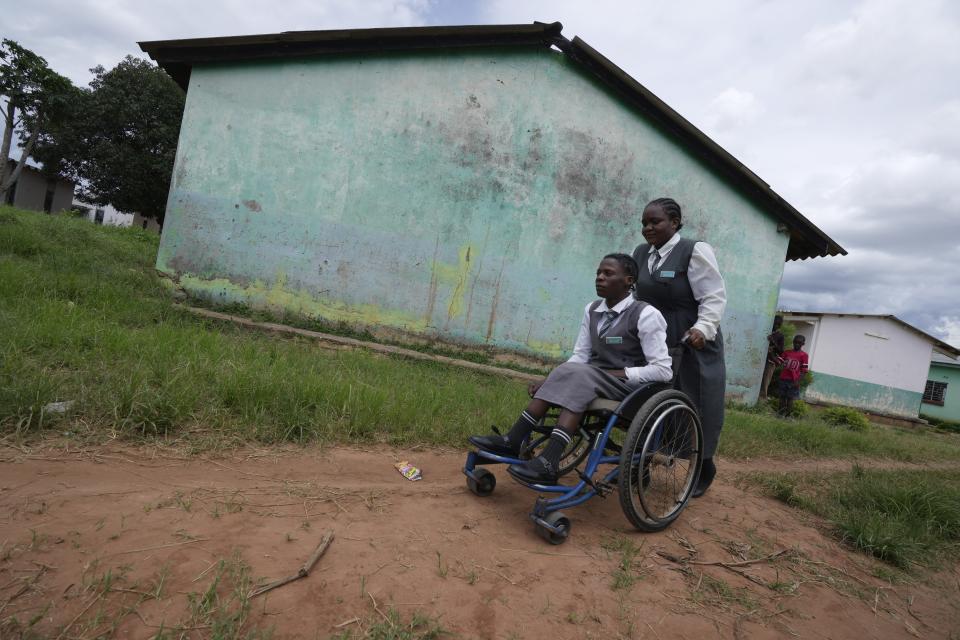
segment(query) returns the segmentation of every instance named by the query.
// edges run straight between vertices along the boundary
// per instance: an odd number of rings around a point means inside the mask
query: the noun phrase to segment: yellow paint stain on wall
[[[232,302],[242,302],[256,308],[292,311],[308,317],[322,318],[323,320],[361,325],[386,325],[411,331],[426,331],[426,324],[423,319],[369,304],[351,305],[339,301],[315,297],[303,291],[289,291],[284,288],[287,279],[285,274],[279,273],[271,286],[258,279],[248,286],[240,286],[224,278],[204,279],[185,274],[181,276],[180,283],[183,288],[192,293],[215,299],[221,296]]]
[[[559,343],[529,340],[526,343],[529,348],[536,353],[546,355],[550,357],[559,358],[564,355],[566,349],[572,348],[572,344],[565,346]]]
[[[438,282],[448,285],[453,287],[448,304],[448,319],[456,318],[463,313],[463,300],[473,261],[473,247],[467,243],[458,249],[458,265],[442,263],[438,261],[434,263],[433,268]]]

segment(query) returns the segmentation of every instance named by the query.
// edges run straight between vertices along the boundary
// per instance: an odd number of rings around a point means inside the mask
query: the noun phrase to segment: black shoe
[[[548,461],[544,456],[539,456],[521,464],[513,464],[508,467],[508,472],[516,479],[525,484],[556,484],[558,480],[558,471],[557,466]]]
[[[697,485],[692,494],[692,498],[698,498],[704,495],[707,490],[710,486],[716,474],[716,467],[712,458],[703,460],[700,474]]]
[[[474,435],[468,438],[469,442],[484,451],[497,455],[516,458],[519,453],[519,447],[512,446],[506,437],[498,434],[485,436]]]

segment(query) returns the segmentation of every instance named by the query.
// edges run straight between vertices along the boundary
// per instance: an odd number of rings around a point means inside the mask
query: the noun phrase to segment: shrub
[[[809,405],[802,400],[797,399],[793,403],[789,415],[786,417],[797,418],[804,418],[809,412]],[[768,407],[775,413],[779,413],[779,399],[775,398],[768,398]]]
[[[937,417],[922,413],[921,412],[920,417],[927,421],[931,425],[940,429],[956,433],[960,433],[960,421],[956,421]]]
[[[860,432],[870,429],[870,423],[866,416],[861,412],[849,407],[831,407],[824,410],[821,414],[821,418],[826,422],[832,425],[845,427],[850,430]]]
[[[790,413],[790,417],[797,418],[801,418],[806,416],[809,412],[809,405],[802,400],[797,400],[793,402]]]

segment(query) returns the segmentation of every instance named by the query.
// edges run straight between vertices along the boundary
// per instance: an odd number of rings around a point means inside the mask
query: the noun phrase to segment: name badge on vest
[[[609,336],[604,338],[605,344],[623,344],[623,338],[619,336]]]
[[[675,271],[669,270],[661,270],[659,273],[660,277],[665,278],[674,278],[675,276]]]

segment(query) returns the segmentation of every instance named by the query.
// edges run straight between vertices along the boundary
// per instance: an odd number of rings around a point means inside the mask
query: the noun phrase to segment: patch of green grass
[[[706,573],[699,573],[696,578],[696,584],[691,593],[692,600],[699,604],[704,604],[727,610],[738,608],[747,610],[756,608],[756,602],[751,596],[749,589],[745,588],[734,588],[721,578],[716,578]],[[692,575],[689,580],[693,580]]]
[[[855,456],[892,459],[901,461],[918,462],[937,460],[960,460],[960,436],[922,427],[904,428],[873,424],[868,433],[836,428],[821,420],[819,412],[812,412],[806,418],[783,420],[761,404],[755,407],[728,406],[719,451],[724,457],[737,458],[774,457],[785,458],[839,458]]]
[[[960,433],[960,421],[951,420],[937,417],[922,413],[921,412],[920,417],[928,421],[933,426],[948,432]]]
[[[829,407],[820,412],[820,418],[829,424],[836,426],[844,427],[853,431],[862,432],[869,430],[871,425],[866,415],[861,412],[849,407]]]
[[[613,573],[611,589],[615,591],[622,590],[628,590],[639,580],[643,577],[643,573],[637,569],[636,564],[643,547],[643,542],[638,546],[630,538],[623,536],[618,536],[605,540],[601,543],[601,547],[610,555],[619,555],[616,568]]]
[[[253,585],[249,567],[236,552],[231,558],[220,560],[207,588],[201,592],[191,592],[187,594],[188,608],[187,617],[175,626],[171,626],[167,632],[162,630],[154,637],[158,639],[182,637],[182,630],[196,628],[205,628],[204,637],[215,639],[238,639],[253,640],[272,637],[272,631],[259,629],[247,624],[251,606],[250,597]]]
[[[905,570],[918,566],[932,566],[944,557],[956,557],[960,551],[960,471],[932,471],[872,470],[855,466],[850,472],[833,474],[813,473],[756,473],[743,476],[743,483],[759,487],[766,494],[793,506],[812,512],[831,521],[835,535],[853,547]]]
[[[403,621],[400,614],[394,608],[388,608],[377,621],[369,625],[365,625],[363,631],[346,630],[339,634],[331,636],[331,640],[433,640],[448,634],[437,620],[418,612],[414,613],[408,622]]]
[[[185,438],[194,447],[215,447],[252,442],[387,442],[397,444],[462,444],[469,433],[486,430],[491,423],[509,423],[525,402],[523,383],[440,364],[379,355],[362,350],[329,350],[311,340],[243,331],[229,323],[199,318],[174,307],[153,269],[158,238],[141,230],[101,227],[65,216],[49,216],[6,208],[0,235],[0,371],[0,432],[24,436],[50,430],[84,436],[128,438]],[[66,414],[44,412],[47,403],[68,400],[76,402]]]

